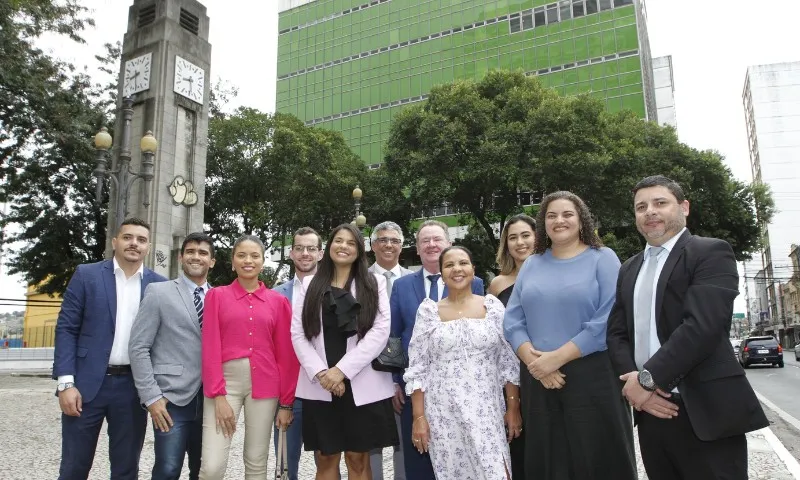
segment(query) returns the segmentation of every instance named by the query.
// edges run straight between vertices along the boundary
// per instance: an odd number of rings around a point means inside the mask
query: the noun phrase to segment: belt
[[[127,375],[131,374],[131,369],[130,365],[109,365],[106,371],[106,375]]]

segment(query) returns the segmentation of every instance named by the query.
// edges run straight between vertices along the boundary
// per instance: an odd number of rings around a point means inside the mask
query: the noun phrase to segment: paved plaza
[[[0,476],[1,480],[51,480],[57,478],[60,455],[60,413],[54,394],[55,382],[48,379],[0,375]],[[761,432],[748,435],[751,479],[790,480],[794,478]],[[244,478],[242,456],[242,436],[238,432],[234,437],[229,464],[227,479],[239,479]],[[98,447],[94,466],[90,479],[107,479],[109,470],[107,451],[108,444],[104,429]],[[149,428],[142,456],[140,479],[147,479],[153,462],[153,439],[152,432]],[[314,478],[314,466],[312,456],[304,451],[300,469],[300,478],[306,480]],[[384,449],[385,480],[391,480],[392,474],[391,449]],[[270,457],[269,477],[274,467],[274,458]],[[647,479],[639,461],[640,479]],[[189,478],[185,471],[181,478]],[[347,479],[344,471],[342,478]]]

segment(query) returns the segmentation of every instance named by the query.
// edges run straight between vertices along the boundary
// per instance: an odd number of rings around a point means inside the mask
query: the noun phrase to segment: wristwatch
[[[59,383],[57,387],[58,392],[61,392],[68,389],[72,388],[76,387],[75,386],[74,382],[68,382],[64,383]]]
[[[651,392],[655,391],[657,387],[651,373],[647,369],[642,369],[638,375],[638,381],[642,387],[646,390]]]

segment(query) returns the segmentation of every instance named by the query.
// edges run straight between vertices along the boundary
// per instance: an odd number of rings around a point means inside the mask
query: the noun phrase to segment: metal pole
[[[123,115],[122,132],[122,143],[119,154],[120,161],[118,167],[117,187],[114,236],[116,234],[127,215],[127,205],[129,189],[129,184],[128,177],[130,168],[131,156],[131,126],[133,114],[133,97],[124,97],[123,102],[122,111]]]

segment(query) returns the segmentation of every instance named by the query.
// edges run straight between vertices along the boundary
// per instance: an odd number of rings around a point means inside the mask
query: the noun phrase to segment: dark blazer
[[[657,334],[662,346],[644,365],[661,389],[668,391],[678,386],[686,410],[678,413],[687,415],[697,437],[705,442],[741,434],[768,426],[768,422],[751,386],[733,353],[729,338],[734,300],[738,294],[738,275],[735,257],[730,245],[722,240],[691,235],[687,229],[680,237],[668,257],[658,280],[656,291],[656,318]],[[634,288],[643,260],[643,251],[622,264],[618,279],[616,301],[608,320],[607,336],[608,350],[616,373],[620,375],[637,370],[634,358]]]
[[[115,278],[112,259],[96,263],[79,265],[69,283],[64,295],[55,330],[55,340],[53,378],[65,375],[74,375],[76,384],[84,403],[89,402],[94,399],[103,381],[108,364],[115,332],[117,303]],[[141,283],[141,295],[144,295],[147,285],[156,282],[167,281],[164,277],[145,267]]]
[[[407,351],[414,327],[417,311],[424,298],[426,299],[423,272],[423,268],[413,273],[400,277],[393,282],[392,291],[390,298],[391,320],[391,337],[401,337],[403,348]],[[472,282],[472,293],[479,295],[484,295],[484,285],[482,279],[475,277]],[[394,374],[395,382],[402,385],[402,374]],[[444,298],[447,294],[446,286],[440,298]]]
[[[293,299],[293,293],[294,277],[289,280],[274,288],[272,290],[282,295],[288,299],[291,306]]]

